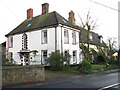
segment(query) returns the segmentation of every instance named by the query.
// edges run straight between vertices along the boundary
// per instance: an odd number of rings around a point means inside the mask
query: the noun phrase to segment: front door
[[[30,65],[30,62],[29,57],[30,57],[29,53],[25,53],[21,55],[21,64],[22,66],[26,65]]]
[[[73,64],[77,64],[77,51],[75,49],[73,52]]]
[[[24,59],[25,65],[30,65],[29,54],[30,53],[25,53],[24,55]]]

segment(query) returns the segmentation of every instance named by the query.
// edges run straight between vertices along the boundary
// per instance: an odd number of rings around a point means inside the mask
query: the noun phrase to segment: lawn
[[[106,71],[106,70],[117,69],[119,67],[116,65],[109,65],[107,68],[106,65],[104,65],[92,64],[91,69],[90,71],[93,72]]]
[[[109,65],[107,68],[106,65],[96,64],[92,64],[91,67],[91,71],[90,69],[89,73],[94,73],[98,72],[103,71],[114,69],[117,69],[119,67],[116,65]],[[47,69],[46,71],[51,72],[77,72],[78,70],[78,66],[73,66],[75,67],[68,67],[66,68],[62,71],[52,71]]]

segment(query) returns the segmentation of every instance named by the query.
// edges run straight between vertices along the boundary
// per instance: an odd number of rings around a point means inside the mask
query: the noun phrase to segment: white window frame
[[[9,48],[12,48],[13,46],[13,36],[10,36],[8,40],[9,44]]]
[[[75,57],[73,52],[72,54],[73,58],[73,63],[77,63],[77,50],[73,50],[74,53],[75,51]]]
[[[22,48],[23,50],[27,50],[28,48],[28,38],[27,34],[24,33],[22,37]]]
[[[64,32],[64,44],[69,44],[69,34],[68,30],[65,29]]]
[[[72,31],[72,44],[76,44],[76,32],[74,31]]]
[[[40,51],[42,52],[42,64],[46,64],[46,61],[44,61],[48,59],[48,52],[49,51],[45,50]],[[45,56],[44,53],[45,51],[46,53],[46,57],[43,56]]]
[[[41,43],[43,44],[47,44],[48,42],[48,31],[46,30],[42,30],[41,33]],[[45,34],[46,32],[46,36]]]

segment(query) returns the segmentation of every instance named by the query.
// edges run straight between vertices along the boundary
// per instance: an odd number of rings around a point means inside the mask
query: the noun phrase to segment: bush
[[[48,62],[50,65],[50,69],[54,71],[59,71],[63,70],[63,66],[62,57],[59,51],[55,51],[57,52],[52,52],[49,58],[48,57]]]
[[[11,66],[16,65],[16,62],[12,59],[14,58],[11,58],[7,59],[9,58],[4,58],[2,61],[2,65],[5,66]]]
[[[91,68],[91,63],[86,60],[84,60],[79,64],[78,69],[78,70],[84,72],[88,72]]]
[[[118,60],[112,59],[110,60],[109,60],[108,64],[109,62],[109,64],[118,65]]]
[[[106,60],[105,59],[102,55],[99,55],[95,58],[95,62],[93,63],[98,64],[105,64]]]
[[[69,68],[70,60],[70,54],[68,53],[69,54],[60,53],[60,51],[55,51],[57,52],[52,52],[49,58],[48,57],[47,63],[51,64],[50,65],[50,70],[57,71],[61,71],[66,69]],[[66,64],[63,63],[67,62],[66,63]]]

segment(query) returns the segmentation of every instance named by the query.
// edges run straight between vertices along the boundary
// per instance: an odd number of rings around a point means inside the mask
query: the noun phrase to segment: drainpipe
[[[63,53],[63,45],[62,34],[62,27],[64,26],[61,26],[61,53]]]
[[[55,25],[55,53],[57,49],[57,27]]]

